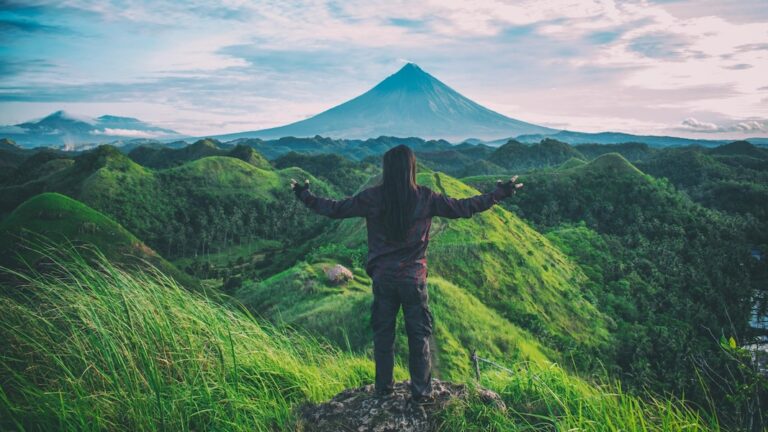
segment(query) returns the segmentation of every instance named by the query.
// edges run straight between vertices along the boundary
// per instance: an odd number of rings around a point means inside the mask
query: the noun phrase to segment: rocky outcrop
[[[428,403],[418,404],[411,400],[408,382],[396,383],[393,394],[385,396],[379,396],[374,393],[373,385],[344,390],[327,402],[314,405],[305,405],[300,410],[300,425],[299,430],[307,432],[335,432],[339,431],[380,432],[398,431],[403,432],[425,432],[435,430],[439,414],[448,404],[466,400],[472,391],[480,401],[501,410],[506,409],[500,397],[492,391],[480,388],[471,390],[464,385],[433,380],[434,397]]]
[[[345,267],[339,264],[333,266],[325,269],[326,276],[330,283],[337,285],[340,285],[345,283],[353,278],[353,275],[351,271]]]

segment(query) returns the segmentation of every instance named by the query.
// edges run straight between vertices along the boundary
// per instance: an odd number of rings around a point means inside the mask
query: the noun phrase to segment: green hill
[[[143,166],[151,168],[167,168],[205,157],[212,156],[224,156],[227,152],[220,147],[221,143],[212,139],[203,139],[182,148],[157,147],[149,146],[140,146],[130,151],[128,155],[133,161]]]
[[[579,144],[572,147],[589,160],[593,159],[601,155],[608,153],[618,153],[630,161],[635,162],[647,159],[661,150],[651,147],[644,143],[637,143],[629,142],[618,144]]]
[[[568,349],[573,356],[598,348],[608,341],[607,321],[591,304],[583,299],[580,287],[587,279],[578,268],[543,236],[506,210],[498,207],[470,219],[448,220],[434,219],[429,255],[430,275],[444,287],[460,287],[467,299],[466,304],[477,301],[507,322],[510,334],[525,334],[521,328],[532,332],[551,349]],[[334,307],[317,306],[327,301],[342,309],[326,318],[338,323],[358,322],[365,307],[342,307],[335,304],[345,298],[358,305],[365,304],[369,282],[362,269],[365,250],[365,222],[361,219],[350,219],[339,222],[337,227],[312,242],[315,252],[307,258],[310,264],[341,262],[352,267],[361,278],[356,290],[322,294],[322,303],[310,288],[302,288],[320,273],[315,270],[292,270],[249,288],[240,295],[248,297],[247,304],[271,319],[300,322],[302,327],[308,326],[343,344],[345,335],[338,334],[336,328],[355,328],[359,326],[317,324],[309,325],[301,319]],[[453,197],[466,197],[480,192],[454,179],[441,173],[419,173],[418,182]],[[295,292],[282,303],[273,293],[290,291],[288,288],[274,288],[286,277],[296,285]],[[464,346],[464,357],[470,344],[489,344],[479,339],[465,340],[460,344],[446,342],[446,346]],[[508,356],[514,353],[514,343],[500,341],[491,343],[494,353],[506,344]],[[477,319],[459,307],[449,313],[470,321]],[[536,348],[530,357],[542,358],[551,357],[546,348]],[[351,339],[358,348],[368,337],[358,334]],[[517,340],[532,346],[538,346],[531,337],[520,336]],[[456,289],[444,288],[440,292],[453,293]]]
[[[763,148],[759,148],[755,146],[747,141],[737,141],[726,144],[707,150],[709,154],[718,155],[739,155],[751,157],[764,160],[768,158],[768,150]]]
[[[270,318],[275,322],[306,330],[333,341],[338,347],[351,349],[356,352],[372,352],[372,340],[369,323],[371,298],[371,281],[360,267],[355,268],[355,278],[342,286],[329,283],[323,271],[337,263],[325,257],[311,264],[301,263],[264,281],[248,283],[237,293],[237,297],[257,315]],[[434,348],[434,362],[437,376],[448,379],[462,379],[470,374],[469,349],[476,349],[488,356],[505,361],[529,361],[544,366],[556,358],[552,351],[544,347],[529,333],[512,324],[466,291],[434,275],[430,280],[430,305],[435,321]],[[407,341],[401,316],[398,335],[399,358],[407,363]]]
[[[695,148],[679,150],[666,150],[638,165],[645,171],[657,177],[664,177],[694,200],[704,206],[755,220],[758,224],[751,229],[750,237],[753,245],[768,243],[768,190],[768,156],[768,152],[743,141],[725,145],[709,150]]]
[[[271,168],[268,160],[252,147],[240,144],[226,150],[218,140],[206,138],[189,145],[179,148],[151,146],[139,146],[129,152],[128,157],[137,163],[145,167],[159,169],[174,167],[192,161],[213,156],[228,156],[242,160],[259,168],[266,169]]]
[[[234,157],[218,156],[197,159],[172,168],[157,170],[142,167],[111,146],[103,146],[76,157],[72,165],[46,176],[22,184],[0,188],[0,206],[8,213],[26,199],[43,192],[54,191],[76,199],[111,217],[166,257],[181,260],[179,264],[187,271],[206,278],[227,278],[237,274],[259,274],[283,270],[301,253],[304,241],[322,231],[325,222],[320,216],[304,217],[300,220],[295,210],[299,206],[289,189],[290,178],[310,178],[316,190],[328,195],[339,196],[334,188],[297,168],[277,170],[269,166],[259,167]]]
[[[512,139],[497,149],[486,159],[509,170],[524,170],[559,165],[571,158],[579,158],[584,159],[584,156],[578,151],[568,144],[552,139],[544,139],[540,143],[531,145],[524,144]]]
[[[687,395],[703,403],[709,398],[692,379],[691,366],[680,362],[681,357],[693,352],[713,368],[727,367],[729,360],[717,344],[712,344],[712,334],[747,334],[753,286],[750,277],[751,264],[742,221],[702,207],[674,189],[666,180],[660,180],[643,173],[618,154],[606,154],[585,165],[565,170],[534,172],[520,178],[526,187],[504,205],[544,232],[587,271],[591,282],[584,285],[595,305],[617,323],[612,333],[616,338],[614,348],[603,357],[607,366],[615,369],[627,386],[648,387]],[[495,177],[475,177],[464,180],[480,189],[490,187]],[[681,155],[697,160],[701,154],[680,151]],[[717,403],[725,406],[731,402],[722,394]],[[583,223],[583,229],[572,231],[570,226]]]
[[[193,279],[178,270],[119,224],[110,218],[78,201],[56,193],[44,193],[27,200],[0,223],[0,265],[11,268],[20,268],[27,265],[35,267],[37,262],[48,259],[45,255],[37,252],[34,248],[37,244],[62,247],[68,244],[94,246],[106,256],[111,262],[138,265],[144,261],[189,287],[194,289],[200,285]]]
[[[587,163],[583,159],[577,158],[573,158],[569,159],[558,167],[559,170],[567,170],[567,169],[579,167]]]
[[[343,193],[351,195],[372,176],[378,173],[380,164],[353,161],[338,154],[303,154],[292,151],[273,160],[275,167],[279,169],[294,167],[299,167],[326,182],[335,186]]]

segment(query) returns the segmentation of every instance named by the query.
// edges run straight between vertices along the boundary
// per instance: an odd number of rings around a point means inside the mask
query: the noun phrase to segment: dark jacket
[[[487,193],[464,199],[454,199],[435,192],[425,186],[418,186],[417,201],[411,226],[404,242],[390,242],[386,240],[383,216],[383,200],[381,186],[375,186],[364,190],[354,196],[338,200],[333,200],[315,196],[308,190],[303,191],[297,196],[309,208],[318,214],[333,218],[365,217],[368,237],[368,256],[366,271],[374,282],[389,282],[420,283],[426,281],[427,275],[426,253],[432,217],[436,216],[448,218],[469,218],[474,214],[488,209],[504,197],[503,192],[498,188],[493,192]]]

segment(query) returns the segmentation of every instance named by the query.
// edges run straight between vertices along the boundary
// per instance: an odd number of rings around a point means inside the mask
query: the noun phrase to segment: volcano
[[[307,119],[283,126],[255,131],[230,134],[216,137],[223,140],[243,138],[256,138],[271,139],[289,136],[300,137],[310,137],[318,135],[335,138],[358,139],[375,138],[381,136],[416,137],[428,139],[444,139],[455,142],[470,138],[487,140],[526,134],[550,134],[558,131],[508,117],[480,105],[457,92],[413,63],[408,63],[397,72],[384,80],[364,94]]]

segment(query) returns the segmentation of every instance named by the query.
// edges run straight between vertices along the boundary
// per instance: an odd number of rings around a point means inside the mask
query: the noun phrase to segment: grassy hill
[[[514,140],[509,141],[495,150],[487,159],[509,170],[524,170],[546,166],[556,166],[561,164],[571,158],[583,158],[584,156],[568,144],[551,139],[544,139],[540,143],[531,145],[524,144]]]
[[[157,170],[140,166],[111,146],[103,146],[76,157],[71,165],[52,173],[20,184],[0,188],[0,207],[8,213],[26,199],[43,192],[54,191],[72,197],[113,218],[166,257],[184,259],[180,264],[186,269],[203,277],[226,278],[232,276],[229,269],[237,267],[237,272],[249,274],[278,271],[287,266],[301,252],[300,247],[293,248],[323,229],[323,221],[318,215],[299,220],[295,211],[298,205],[289,189],[290,178],[310,178],[315,189],[329,195],[338,196],[337,190],[298,168],[274,169],[251,149],[239,149],[254,164],[231,156],[215,156],[192,160],[176,167]],[[206,257],[235,248],[237,252],[223,262],[210,262]]]
[[[263,281],[247,283],[237,294],[238,298],[258,316],[268,317],[275,322],[307,330],[330,340],[338,347],[364,353],[372,353],[372,336],[369,324],[372,297],[370,280],[361,268],[356,268],[354,279],[340,286],[328,282],[324,271],[337,262],[325,258],[311,264],[304,262]],[[502,362],[528,361],[544,366],[555,358],[553,351],[544,347],[532,335],[513,324],[466,291],[437,276],[430,278],[430,305],[435,320],[434,349],[435,376],[459,381],[470,374],[469,349],[475,349]],[[398,357],[407,363],[407,341],[401,316],[398,334]]]
[[[226,156],[239,159],[260,168],[269,168],[270,164],[264,157],[251,147],[244,145],[237,145],[231,148],[224,149],[222,143],[216,140],[207,138],[186,146],[178,148],[150,146],[139,146],[129,152],[128,156],[135,162],[145,167],[158,169],[174,167],[192,161],[213,156]]]
[[[493,353],[539,359],[552,358],[556,350],[566,350],[575,358],[607,343],[609,322],[588,302],[582,298],[581,285],[588,281],[582,271],[544,237],[506,210],[497,207],[472,219],[456,220],[433,219],[432,238],[429,254],[430,276],[438,293],[436,301],[448,304],[445,316],[454,316],[466,322],[483,321],[479,316],[497,316],[509,337],[498,336],[489,340],[468,337],[457,321],[454,328],[447,327],[440,344],[454,351],[441,354],[445,363],[466,365],[467,350],[476,344]],[[308,265],[300,265],[260,283],[248,284],[238,295],[256,312],[277,321],[283,321],[312,329],[344,346],[348,343],[356,349],[366,346],[369,338],[367,324],[359,322],[366,314],[370,282],[363,272],[365,249],[365,222],[361,219],[349,219],[337,223],[336,227],[312,242],[314,252],[307,257]],[[480,192],[442,173],[427,172],[418,174],[418,182],[453,197],[466,197]],[[338,262],[350,266],[358,276],[348,289],[326,288],[319,266]],[[482,334],[493,335],[492,325],[486,323]],[[360,329],[341,333],[339,329]],[[530,330],[539,341],[529,335]]]
[[[192,278],[182,273],[119,224],[110,218],[78,201],[56,193],[43,193],[27,200],[0,223],[0,265],[9,268],[37,267],[38,262],[48,262],[51,251],[40,253],[37,248],[44,245],[48,249],[73,245],[94,246],[112,262],[141,266],[146,263],[175,278],[186,286],[192,288],[199,288],[199,283]],[[83,249],[81,253],[88,254],[89,249]]]
[[[372,176],[378,174],[380,164],[353,161],[337,154],[329,154],[313,155],[290,152],[274,160],[274,166],[279,169],[294,167],[301,168],[318,178],[336,187],[345,194],[351,195]]]
[[[743,220],[701,207],[674,189],[667,181],[656,179],[642,172],[618,154],[605,154],[587,164],[569,169],[536,172],[520,177],[525,186],[513,200],[503,204],[543,231],[587,271],[591,282],[585,285],[594,304],[616,322],[614,351],[605,357],[606,364],[614,368],[628,386],[639,385],[685,394],[702,402],[711,396],[702,393],[700,386],[689,379],[703,362],[714,368],[726,368],[730,361],[711,335],[746,335],[751,306],[751,294],[755,288],[749,270],[755,265],[749,257]],[[495,177],[472,177],[463,180],[479,188],[490,187]],[[718,401],[723,407],[734,400],[724,398]],[[582,229],[574,230],[570,227],[583,223]],[[680,361],[690,355],[694,357],[687,362]]]
[[[701,205],[745,217],[756,222],[750,234],[753,244],[765,246],[768,241],[768,226],[765,222],[768,218],[768,151],[754,146],[748,142],[740,141],[709,149],[693,148],[665,151],[638,165],[645,171],[657,177],[665,178]]]
[[[276,329],[247,315],[242,309],[218,304],[201,295],[188,292],[158,273],[125,272],[104,261],[90,265],[65,253],[54,260],[64,270],[61,278],[28,273],[31,296],[8,295],[9,290],[0,289],[0,339],[4,344],[4,354],[0,359],[0,428],[7,430],[227,430],[236,431],[301,430],[307,426],[296,425],[296,409],[305,402],[326,400],[343,389],[373,382],[373,363],[358,355],[344,353],[305,336]],[[509,408],[505,412],[482,404],[475,392],[467,403],[456,404],[442,414],[444,430],[628,430],[649,431],[686,430],[698,431],[719,430],[716,421],[699,416],[677,401],[645,400],[624,394],[614,383],[594,384],[568,374],[557,366],[518,362],[513,376],[485,370],[481,384],[498,391]],[[403,379],[403,369],[398,366],[395,377]]]

